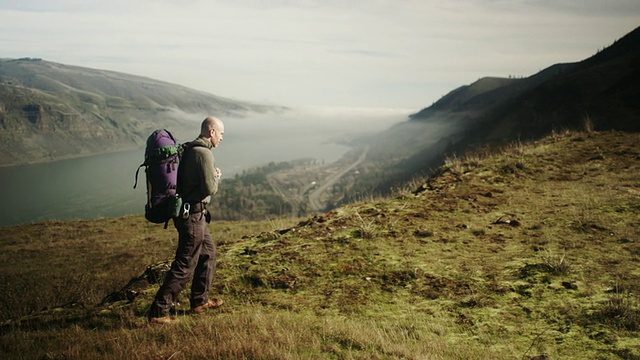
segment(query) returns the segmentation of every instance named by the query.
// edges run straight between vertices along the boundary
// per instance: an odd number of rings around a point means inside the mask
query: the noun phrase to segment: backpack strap
[[[136,189],[137,184],[138,180],[138,176],[140,168],[143,168],[141,167],[146,166],[146,162],[142,164],[137,168],[135,175],[135,182],[133,188]]]

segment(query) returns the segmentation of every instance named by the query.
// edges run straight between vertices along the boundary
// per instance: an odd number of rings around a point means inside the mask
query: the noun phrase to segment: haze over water
[[[146,190],[144,170],[140,170],[137,189],[133,189],[136,169],[144,159],[144,148],[137,150],[106,154],[39,164],[0,168],[0,186],[7,191],[4,199],[0,204],[0,226],[4,226],[49,220],[109,218],[144,213]],[[338,160],[350,148],[335,141],[369,133],[380,132],[399,122],[406,121],[411,109],[390,109],[316,108],[312,109],[295,109],[284,114],[249,115],[243,118],[225,118],[225,137],[220,147],[214,150],[216,165],[222,169],[223,178],[229,178],[243,170],[273,161],[277,162],[309,157],[329,163]],[[192,135],[186,138],[178,138],[180,142],[190,141],[197,136],[201,119],[197,118],[185,125],[186,130],[181,131]]]

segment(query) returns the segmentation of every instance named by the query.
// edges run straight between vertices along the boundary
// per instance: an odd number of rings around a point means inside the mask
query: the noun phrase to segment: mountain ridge
[[[432,110],[449,110],[449,115],[464,111],[475,110],[476,114],[470,121],[481,125],[471,126],[476,135],[474,141],[498,140],[502,137],[512,139],[518,136],[544,136],[554,128],[570,127],[575,129],[581,125],[585,116],[589,116],[594,126],[598,129],[608,130],[612,129],[634,131],[640,131],[640,107],[635,100],[640,94],[638,87],[634,86],[640,78],[640,28],[637,28],[591,57],[578,62],[556,64],[528,77],[507,82],[500,86],[484,90],[478,88],[484,79],[458,89],[464,89],[465,93],[476,92],[471,98],[460,101],[460,90],[451,92],[433,105],[411,116],[412,120],[428,121],[434,117]],[[611,120],[615,117],[624,117],[618,120]],[[459,106],[445,106],[452,103]]]
[[[582,130],[586,127],[596,130],[640,131],[640,83],[640,26],[591,57],[576,62],[554,64],[532,75],[522,78],[504,78],[486,77],[453,90],[431,105],[409,116],[409,121],[395,125],[383,134],[371,137],[368,142],[375,144],[365,165],[377,172],[378,184],[364,183],[360,190],[378,193],[386,193],[397,184],[402,184],[418,174],[431,172],[444,163],[445,156],[456,156],[475,149],[524,140],[534,140],[562,130]]]
[[[186,87],[145,77],[106,70],[93,69],[30,58],[15,59],[0,59],[0,165],[4,165],[55,160],[71,156],[82,156],[131,148],[142,146],[149,133],[157,128],[171,126],[178,135],[182,133],[181,125],[186,121],[212,114],[243,116],[251,112],[284,111],[284,107],[263,105],[229,99]]]

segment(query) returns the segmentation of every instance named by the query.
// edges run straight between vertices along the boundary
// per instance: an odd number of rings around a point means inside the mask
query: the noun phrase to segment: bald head
[[[205,118],[202,123],[201,126],[201,135],[208,138],[210,130],[218,130],[222,128],[223,124],[221,120],[215,117],[211,116]]]
[[[219,119],[213,116],[209,116],[202,121],[201,128],[201,136],[206,138],[210,140],[213,145],[213,147],[217,147],[222,140],[224,132],[224,126],[223,122]]]

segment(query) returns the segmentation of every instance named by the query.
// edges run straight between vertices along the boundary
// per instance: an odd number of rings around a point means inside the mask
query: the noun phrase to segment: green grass
[[[189,314],[186,290],[175,308],[182,323],[163,327],[147,325],[144,314],[159,284],[131,283],[139,295],[133,299],[99,304],[107,295],[123,288],[130,280],[143,274],[147,266],[171,258],[175,247],[175,231],[145,223],[141,216],[76,222],[56,222],[4,228],[0,236],[2,333],[0,351],[3,358],[85,359],[90,358],[170,359],[536,359],[640,359],[640,155],[638,134],[590,132],[555,135],[533,144],[517,144],[503,149],[449,159],[434,178],[396,192],[394,197],[353,204],[305,219],[273,219],[262,222],[215,222],[209,225],[219,250],[218,267],[211,295],[225,298],[224,307],[199,316]]]

